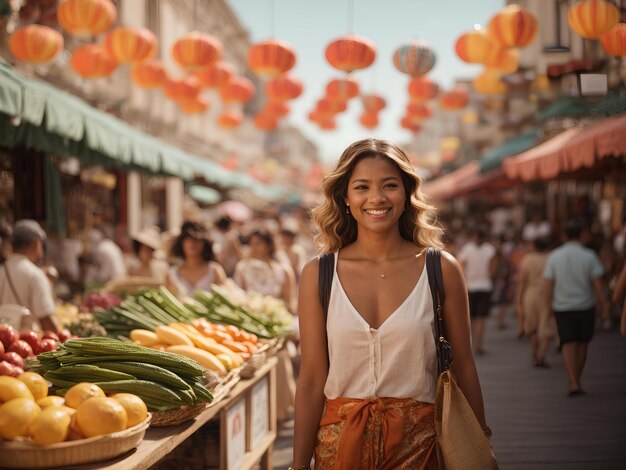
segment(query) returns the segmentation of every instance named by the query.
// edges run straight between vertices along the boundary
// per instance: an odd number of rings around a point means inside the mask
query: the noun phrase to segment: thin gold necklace
[[[381,279],[385,279],[386,277],[384,272],[380,272],[380,275]],[[421,254],[422,253],[419,253],[415,255],[414,256],[416,260]]]

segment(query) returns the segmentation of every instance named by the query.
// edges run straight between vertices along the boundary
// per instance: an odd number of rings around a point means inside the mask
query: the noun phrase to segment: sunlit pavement
[[[485,339],[486,355],[476,358],[485,399],[488,422],[494,433],[492,441],[502,470],[626,470],[626,340],[615,331],[607,332],[598,330],[590,346],[588,361],[583,374],[583,387],[588,395],[571,398],[567,396],[567,382],[560,355],[556,350],[556,345],[551,346],[547,359],[552,367],[548,369],[538,369],[531,366],[529,341],[516,338],[512,318],[508,330],[495,330],[493,317]],[[285,470],[291,462],[292,422],[280,430],[274,453],[274,469]]]

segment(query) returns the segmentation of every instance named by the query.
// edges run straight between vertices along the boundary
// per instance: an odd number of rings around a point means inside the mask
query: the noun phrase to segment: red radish
[[[41,342],[41,352],[45,352],[54,351],[58,348],[58,342],[52,339],[43,339]]]
[[[8,362],[4,361],[0,361],[0,376],[12,375],[13,371],[14,370],[16,366]]]
[[[4,354],[5,350],[4,346],[2,342],[0,342],[0,357]]]
[[[9,347],[8,352],[15,352],[19,354],[22,358],[26,358],[33,355],[33,351],[31,346],[26,342],[22,340],[18,340]]]
[[[30,345],[33,350],[35,350],[38,346],[40,340],[39,336],[36,332],[31,330],[28,330],[21,333],[19,339],[24,341]]]
[[[68,329],[63,329],[58,332],[58,337],[61,342],[65,342],[66,340],[70,338],[71,334]]]
[[[16,341],[17,337],[15,330],[12,326],[7,324],[2,324],[4,325],[0,325],[0,341],[3,345],[6,351],[12,343]]]
[[[11,372],[11,373],[7,374],[13,377],[18,377],[25,372],[24,371],[21,367],[14,366]]]
[[[48,330],[44,333],[42,339],[51,339],[55,341],[60,341],[60,337],[55,332]]]
[[[24,366],[24,361],[23,359],[18,353],[14,352],[6,352],[2,358],[5,361],[15,366],[23,368]]]

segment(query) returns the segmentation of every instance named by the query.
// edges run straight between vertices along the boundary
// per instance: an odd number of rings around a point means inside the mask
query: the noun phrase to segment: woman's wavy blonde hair
[[[317,228],[315,240],[321,253],[334,252],[354,242],[357,237],[357,224],[353,217],[347,213],[345,201],[349,181],[357,163],[365,158],[378,157],[388,158],[397,166],[400,171],[408,205],[398,221],[401,237],[422,247],[443,248],[442,238],[443,230],[437,225],[435,208],[426,202],[425,196],[421,190],[422,180],[415,172],[406,154],[401,148],[389,141],[369,138],[352,143],[342,154],[335,169],[324,178],[322,185],[324,201],[312,211],[313,220]]]

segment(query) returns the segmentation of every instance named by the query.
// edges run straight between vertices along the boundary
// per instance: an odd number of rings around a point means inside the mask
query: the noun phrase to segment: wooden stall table
[[[271,470],[273,445],[276,438],[276,397],[275,382],[277,358],[271,357],[255,374],[252,378],[240,381],[224,399],[206,410],[194,419],[176,426],[149,428],[142,443],[135,449],[117,458],[106,461],[69,467],[78,470],[145,470],[156,464],[201,427],[213,419],[220,418],[220,470],[249,470],[260,461],[262,470]]]

